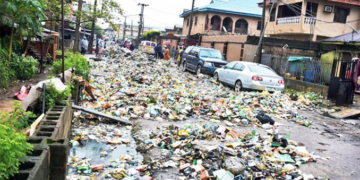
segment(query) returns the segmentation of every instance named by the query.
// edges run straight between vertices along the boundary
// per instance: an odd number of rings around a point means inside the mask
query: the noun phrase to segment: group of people
[[[102,39],[102,37],[98,37],[100,38],[97,38],[96,45],[97,49],[95,51],[97,57],[101,55],[103,47],[104,48],[106,48],[106,44]],[[81,48],[81,54],[84,55],[88,50],[89,43],[86,37],[85,37],[81,40],[80,44]]]
[[[180,46],[175,48],[175,46],[172,47],[172,51],[170,51],[170,46],[165,46],[163,49],[159,43],[154,49],[155,54],[155,58],[158,59],[170,60],[170,58],[172,58],[176,61],[178,62],[178,66],[180,66],[182,60],[183,50],[183,46]]]

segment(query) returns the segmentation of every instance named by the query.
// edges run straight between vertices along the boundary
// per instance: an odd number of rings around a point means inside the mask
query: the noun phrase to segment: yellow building
[[[221,34],[225,32],[233,34],[238,34],[259,35],[261,27],[261,15],[262,9],[258,7],[257,2],[252,0],[212,0],[210,4],[200,7],[194,8],[193,15],[193,25],[191,31],[191,35],[200,34],[205,34],[214,35]],[[187,35],[189,31],[190,19],[191,10],[186,10],[179,16],[184,18],[183,25],[183,35]]]
[[[266,29],[265,34],[271,37],[276,37],[290,39],[294,39],[316,41],[320,41],[329,37],[333,37],[352,32],[355,29],[360,29],[360,1],[350,0],[279,0],[275,1],[274,7],[270,15],[270,20]],[[275,0],[267,0],[266,9],[266,19],[268,18],[271,6],[270,2]],[[263,7],[263,3],[259,3],[259,7]]]

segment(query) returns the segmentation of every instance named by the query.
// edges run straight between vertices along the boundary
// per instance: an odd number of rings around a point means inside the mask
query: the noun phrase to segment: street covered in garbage
[[[203,180],[217,178],[221,180],[236,179],[326,179],[330,177],[351,177],[352,171],[359,171],[357,166],[359,155],[353,154],[357,146],[345,142],[344,137],[350,142],[354,133],[343,134],[340,128],[334,130],[334,123],[325,121],[321,114],[335,111],[334,107],[326,106],[319,95],[309,93],[298,96],[276,92],[243,91],[238,92],[217,82],[211,76],[194,74],[177,70],[174,61],[153,60],[146,54],[135,50],[130,57],[125,53],[116,54],[102,61],[89,61],[91,70],[89,86],[92,90],[84,93],[79,106],[131,121],[134,125],[128,125],[80,111],[75,112],[71,134],[71,148],[68,163],[68,179],[149,179],[199,179]],[[346,124],[347,130],[354,131],[351,124]],[[338,168],[332,162],[341,161]],[[344,153],[335,158],[333,153]],[[350,158],[348,163],[342,158]],[[336,149],[327,150],[331,146]],[[346,170],[340,166],[348,166]]]

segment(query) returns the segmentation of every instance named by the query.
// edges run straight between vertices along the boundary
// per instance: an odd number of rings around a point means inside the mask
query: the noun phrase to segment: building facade
[[[266,9],[266,20],[270,16],[268,24],[266,29],[265,34],[271,37],[277,37],[281,38],[292,39],[316,41],[320,41],[329,37],[333,37],[352,32],[355,29],[360,29],[360,1],[350,0],[279,0],[275,2],[273,9],[270,14],[271,0],[267,0]],[[259,7],[262,7],[263,3],[259,3]]]
[[[205,34],[214,35],[228,33],[232,34],[253,35],[259,35],[261,28],[261,8],[258,7],[257,3],[253,1],[237,0],[213,0],[210,4],[200,7],[194,9],[193,14],[193,23],[190,35],[201,34]],[[180,17],[184,18],[183,25],[183,35],[187,35],[189,30],[190,24],[190,17],[191,11],[187,10],[180,15]]]

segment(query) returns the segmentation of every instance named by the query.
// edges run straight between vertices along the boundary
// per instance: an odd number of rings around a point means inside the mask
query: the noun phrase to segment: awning
[[[288,59],[289,62],[296,61],[301,61],[308,60],[312,61],[313,58],[311,57],[302,57],[290,56]]]

